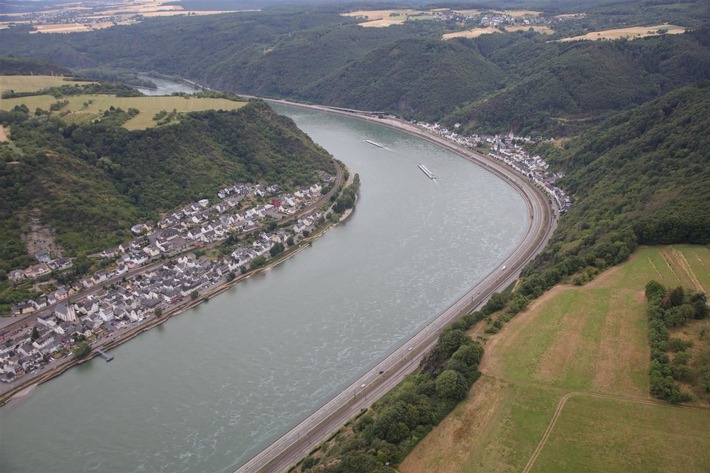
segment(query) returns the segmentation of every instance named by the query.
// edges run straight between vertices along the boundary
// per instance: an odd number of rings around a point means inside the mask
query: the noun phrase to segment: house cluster
[[[560,212],[567,212],[571,206],[571,199],[563,190],[555,185],[556,181],[565,175],[561,173],[553,173],[548,170],[549,166],[540,155],[530,156],[521,143],[530,143],[539,141],[528,136],[524,137],[515,136],[512,132],[507,135],[474,135],[464,136],[441,126],[437,123],[433,124],[418,122],[417,125],[465,147],[476,149],[485,144],[490,150],[488,154],[491,158],[501,161],[519,173],[525,176],[544,191],[557,206]]]
[[[8,279],[15,284],[28,280],[34,280],[53,273],[54,272],[60,272],[71,268],[73,264],[71,258],[58,258],[54,259],[46,252],[41,252],[34,255],[38,263],[23,269],[14,270],[8,273]]]
[[[289,238],[299,238],[314,230],[325,213],[317,211],[298,220],[288,231],[282,228],[270,233],[263,232],[254,238],[252,244],[240,246],[229,255],[215,261],[205,258],[198,258],[192,253],[184,254],[166,262],[158,268],[123,280],[88,296],[80,302],[70,303],[66,295],[49,310],[40,313],[32,330],[18,330],[11,334],[4,333],[0,339],[0,381],[10,383],[27,373],[37,369],[53,359],[68,355],[77,340],[99,341],[136,325],[148,318],[159,316],[160,312],[168,310],[178,305],[195,293],[203,292],[245,271],[256,257],[268,257],[272,248],[277,244],[286,245]]]
[[[37,313],[35,327],[0,333],[0,381],[11,382],[53,360],[69,354],[73,344],[78,340],[97,341],[132,327],[146,319],[178,305],[195,292],[201,292],[232,278],[249,268],[256,257],[268,258],[275,245],[287,246],[308,235],[322,222],[326,214],[318,210],[300,218],[290,228],[279,228],[243,239],[245,243],[226,256],[215,261],[182,251],[202,244],[226,238],[228,232],[247,231],[258,228],[265,218],[282,219],[316,201],[321,195],[322,188],[320,183],[289,193],[278,194],[279,186],[263,186],[246,183],[229,185],[218,192],[219,201],[211,207],[206,199],[185,206],[155,224],[143,223],[133,226],[131,230],[138,235],[135,239],[99,253],[102,258],[114,260],[109,267],[79,281],[69,289],[62,287],[53,292],[15,306],[15,314]],[[126,277],[127,270],[144,265],[160,256],[174,256],[178,251],[183,253],[153,270]],[[239,203],[245,196],[256,196],[271,202],[246,208]],[[103,286],[80,301],[71,304],[70,296],[96,286]],[[47,254],[37,254],[40,264],[49,265],[52,261]],[[322,183],[334,182],[332,176],[322,175]]]
[[[432,10],[431,14],[434,18],[449,22],[466,23],[467,26],[482,27],[524,26],[542,26],[549,25],[556,19],[550,16],[531,13],[530,14],[514,15],[499,11],[471,11],[467,12],[442,9]]]
[[[7,22],[9,26],[25,24],[40,25],[67,24],[84,24],[89,25],[101,22],[113,22],[118,23],[126,20],[126,14],[112,14],[108,12],[101,14],[105,8],[82,5],[76,4],[78,8],[60,8],[38,11],[34,11],[22,14],[14,14],[11,20]]]
[[[322,187],[320,182],[293,192],[279,194],[279,185],[263,185],[248,183],[235,183],[218,191],[217,196],[219,200],[212,206],[207,199],[191,203],[175,211],[157,223],[140,223],[131,227],[131,231],[138,236],[133,240],[123,243],[117,247],[103,250],[98,255],[109,262],[113,270],[102,270],[77,282],[68,291],[69,295],[94,287],[163,256],[170,257],[192,248],[226,239],[230,233],[248,232],[255,229],[268,217],[279,221],[316,201],[321,195]],[[71,267],[71,260],[66,258],[52,261],[46,253],[36,255],[40,263],[24,270],[13,271],[8,276],[12,281],[21,282],[31,274],[40,276],[50,274],[52,270],[60,271]],[[56,302],[47,302],[57,298],[52,295],[42,295],[38,299],[26,301],[15,306],[13,313],[17,315],[38,311]],[[248,196],[258,197],[271,202],[244,208],[240,205],[243,198]],[[323,183],[331,182],[333,177],[323,173],[320,178]],[[59,289],[67,294],[65,288]]]

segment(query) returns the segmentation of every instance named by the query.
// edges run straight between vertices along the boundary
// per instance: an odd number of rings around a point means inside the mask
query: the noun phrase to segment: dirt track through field
[[[582,392],[570,392],[562,397],[557,406],[556,410],[541,439],[523,471],[523,473],[529,473],[544,447],[554,429],[556,423],[564,409],[567,401],[573,397],[581,396],[627,402],[643,405],[647,405],[655,407],[665,407],[679,409],[703,411],[707,411],[707,409],[702,407],[669,404],[665,402],[642,398],[637,398],[596,393]]]

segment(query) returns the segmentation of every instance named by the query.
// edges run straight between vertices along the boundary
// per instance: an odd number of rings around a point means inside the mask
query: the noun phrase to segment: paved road
[[[369,406],[399,383],[408,374],[415,370],[426,353],[432,350],[442,330],[460,316],[482,305],[494,292],[502,290],[517,278],[523,266],[544,248],[555,227],[554,212],[547,196],[525,179],[503,165],[484,156],[462,148],[441,137],[424,133],[419,128],[391,120],[368,118],[379,123],[398,128],[443,146],[461,156],[477,163],[510,183],[525,198],[529,213],[529,226],[525,237],[518,247],[494,270],[484,280],[444,311],[433,321],[394,352],[334,398],[241,467],[235,473],[270,472],[280,472],[285,471],[302,459],[315,447],[327,439],[350,419]],[[330,111],[324,107],[314,107],[320,110]],[[354,116],[346,111],[338,113]]]

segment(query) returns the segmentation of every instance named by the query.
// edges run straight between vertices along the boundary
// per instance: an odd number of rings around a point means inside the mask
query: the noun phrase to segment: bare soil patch
[[[8,136],[8,134],[6,130],[3,126],[4,125],[0,125],[0,142],[9,142],[10,140]]]
[[[45,225],[41,220],[41,213],[38,209],[34,209],[30,213],[27,220],[28,232],[21,235],[27,247],[27,251],[31,255],[41,252],[47,252],[55,257],[61,257],[63,254],[63,248],[56,242],[53,229]]]

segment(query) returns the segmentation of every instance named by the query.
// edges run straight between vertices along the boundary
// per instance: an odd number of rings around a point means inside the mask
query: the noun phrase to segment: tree
[[[197,290],[193,290],[190,294],[191,300],[195,300],[199,296],[199,292]]]
[[[271,257],[275,257],[276,256],[284,251],[284,245],[280,243],[275,243],[269,251]]]
[[[437,395],[443,399],[459,401],[465,398],[467,394],[467,388],[462,375],[456,371],[450,370],[445,370],[437,377],[435,382]]]
[[[86,341],[81,341],[74,347],[73,352],[76,359],[81,359],[86,357],[90,353],[91,349],[90,345]]]
[[[36,326],[34,327],[33,328],[31,334],[31,341],[33,341],[37,340],[40,336]]]
[[[161,317],[163,312],[162,309],[163,308],[158,307],[154,309],[154,313],[157,318]]]
[[[251,268],[255,269],[264,266],[266,263],[266,258],[263,256],[256,256],[251,262]]]

